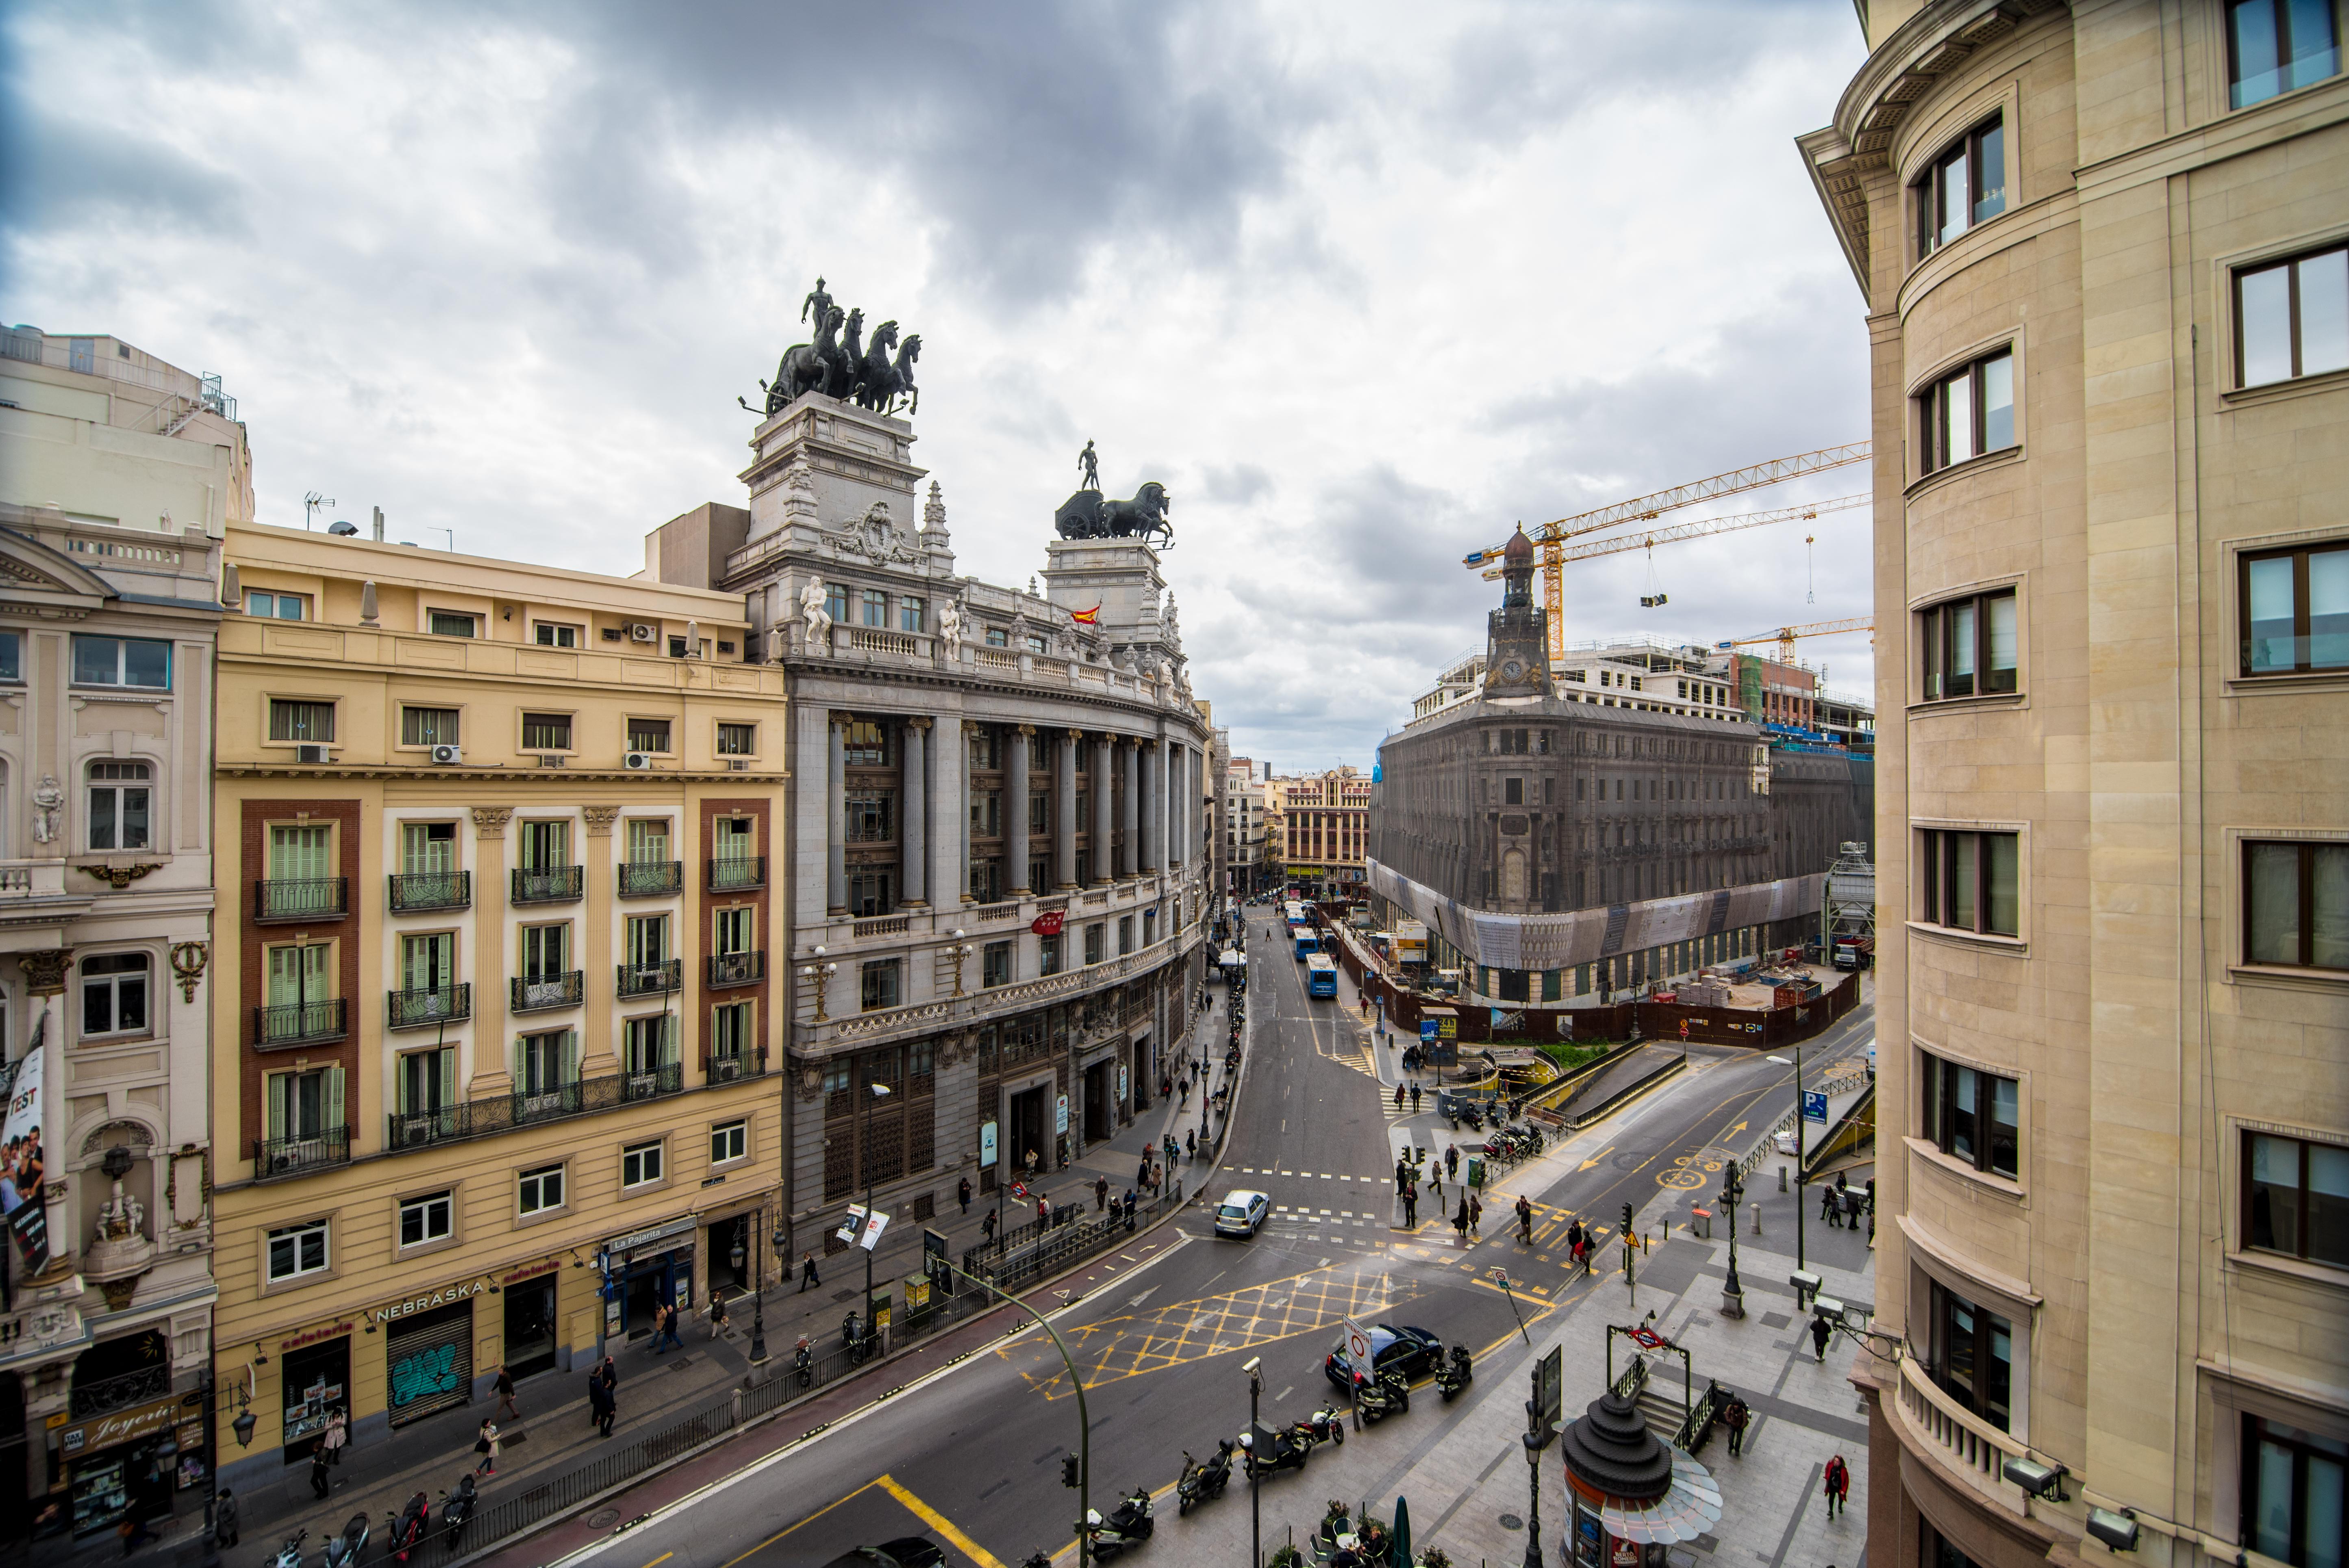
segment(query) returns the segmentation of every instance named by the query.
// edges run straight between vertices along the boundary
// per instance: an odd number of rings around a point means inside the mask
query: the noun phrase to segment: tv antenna
[[[306,493],[304,499],[305,512],[305,531],[314,529],[316,513],[322,508],[331,508],[338,504],[335,499],[323,497],[321,493],[314,490]]]

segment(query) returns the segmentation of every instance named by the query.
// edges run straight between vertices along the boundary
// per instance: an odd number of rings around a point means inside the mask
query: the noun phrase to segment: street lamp
[[[1733,1318],[1743,1318],[1742,1289],[1737,1268],[1737,1234],[1739,1208],[1744,1194],[1738,1164],[1733,1161],[1729,1167],[1718,1202],[1726,1213],[1729,1225],[1729,1253],[1727,1275],[1723,1286],[1723,1314]]]
[[[1544,1568],[1540,1545],[1538,1464],[1542,1452],[1557,1438],[1557,1429],[1548,1419],[1544,1399],[1543,1363],[1537,1362],[1531,1374],[1533,1397],[1527,1400],[1528,1428],[1522,1437],[1529,1469],[1529,1503],[1527,1543],[1523,1562],[1524,1568]]]
[[[756,1217],[759,1221],[757,1240],[760,1255],[756,1258],[752,1282],[754,1310],[753,1331],[748,1357],[752,1366],[763,1365],[768,1357],[763,1323],[763,1309],[765,1225],[762,1208]],[[752,1217],[745,1215],[744,1222],[747,1228]]]
[[[1026,1313],[1046,1332],[1062,1357],[1075,1392],[1081,1429],[1076,1486],[1080,1492],[1080,1516],[1077,1532],[1080,1568],[1090,1561],[1090,1421],[1082,1378],[1064,1341],[1048,1319],[1024,1301],[999,1289],[989,1280],[968,1273],[942,1256],[938,1262],[952,1274],[970,1282],[1003,1302]]]
[[[957,997],[964,995],[963,976],[964,965],[973,950],[970,944],[964,941],[965,931],[958,928],[953,931],[948,950],[956,959],[955,982],[954,995]]]
[[[885,1084],[868,1082],[869,1092],[861,1155],[865,1176],[866,1194],[864,1233],[859,1240],[864,1253],[864,1299],[863,1305],[863,1336],[868,1346],[874,1338],[872,1314],[874,1238],[872,1232],[874,1210],[874,1181],[871,1150],[871,1124],[874,1106],[892,1092]]]
[[[1258,1420],[1258,1401],[1262,1387],[1261,1358],[1253,1357],[1241,1367],[1249,1378],[1250,1418],[1247,1455],[1244,1460],[1248,1470],[1251,1502],[1251,1565],[1262,1563],[1260,1540],[1260,1491],[1259,1469],[1254,1451],[1255,1436],[1260,1429]]]
[[[1793,1047],[1795,1054],[1791,1065],[1795,1068],[1795,1191],[1797,1217],[1797,1274],[1807,1274],[1805,1246],[1805,1129],[1806,1123],[1800,1043]],[[1788,1057],[1772,1054],[1765,1059],[1782,1065],[1788,1065]]]

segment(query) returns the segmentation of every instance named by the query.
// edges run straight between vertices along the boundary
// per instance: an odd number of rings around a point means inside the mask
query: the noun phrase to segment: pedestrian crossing
[[[1391,1176],[1355,1176],[1344,1173],[1301,1171],[1291,1170],[1239,1166],[1235,1168],[1239,1174],[1289,1178],[1333,1180],[1343,1181],[1374,1182],[1392,1180]]]

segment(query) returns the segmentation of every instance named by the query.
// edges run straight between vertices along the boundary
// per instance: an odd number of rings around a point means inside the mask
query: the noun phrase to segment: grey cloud
[[[160,217],[209,237],[245,237],[249,232],[243,181],[150,139],[133,138],[108,125],[19,111],[13,115],[6,144],[16,151],[0,155],[6,167],[0,224],[17,236],[70,223],[120,222],[134,227],[146,227]]]
[[[1202,493],[1205,499],[1217,503],[1243,506],[1273,492],[1274,486],[1270,477],[1262,468],[1251,463],[1241,462],[1225,466],[1209,465],[1202,472]]]

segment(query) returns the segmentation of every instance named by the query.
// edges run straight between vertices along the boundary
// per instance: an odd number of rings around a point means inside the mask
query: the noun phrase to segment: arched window
[[[108,760],[91,763],[88,773],[88,848],[94,851],[150,848],[152,840],[152,806],[151,769],[145,762]]]

